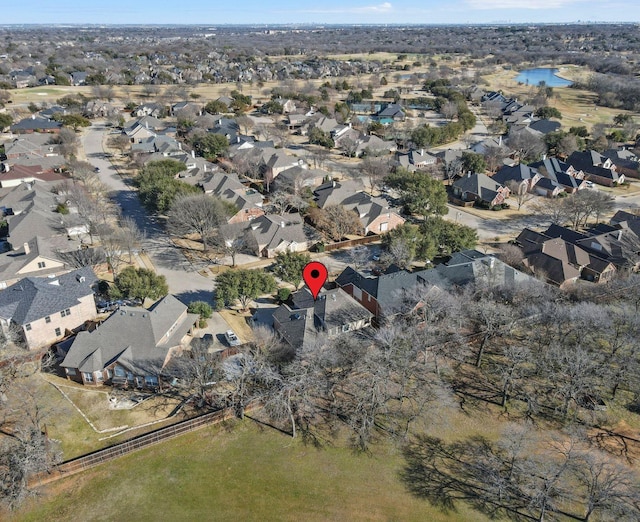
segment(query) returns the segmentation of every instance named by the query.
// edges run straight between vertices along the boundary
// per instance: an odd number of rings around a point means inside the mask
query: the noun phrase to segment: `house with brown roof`
[[[561,286],[575,281],[580,278],[595,282],[605,282],[611,279],[616,273],[617,265],[612,257],[592,246],[590,236],[572,231],[572,230],[552,224],[545,232],[538,232],[525,228],[516,239],[516,244],[522,248],[524,256],[524,264],[535,274],[545,277],[549,282]]]

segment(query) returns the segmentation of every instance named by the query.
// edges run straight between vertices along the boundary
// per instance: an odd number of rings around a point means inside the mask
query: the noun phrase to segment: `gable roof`
[[[273,313],[274,323],[278,325],[277,330],[291,346],[298,347],[312,342],[326,330],[330,330],[361,321],[369,321],[374,315],[361,305],[341,288],[328,290],[322,289],[316,301],[306,287],[292,295],[294,306],[282,305]]]
[[[149,374],[149,367],[153,366],[158,369],[163,366],[171,349],[179,345],[180,340],[186,335],[198,318],[198,314],[185,314],[188,307],[169,294],[148,310],[141,307],[121,307],[110,315],[101,325],[92,332],[83,332],[79,333],[69,350],[61,366],[71,368],[76,368],[84,372],[92,372],[101,370],[117,361],[134,371]]]
[[[316,202],[320,208],[324,208],[329,205],[335,205],[342,204],[347,198],[351,197],[355,194],[364,191],[364,181],[359,177],[358,179],[348,179],[340,182],[334,181],[329,182],[318,187],[314,192]]]
[[[91,286],[98,281],[91,267],[84,267],[54,278],[40,277],[27,277],[10,286],[0,293],[0,317],[20,325],[24,325],[31,322],[59,312],[77,305],[80,299],[93,293]]]
[[[267,249],[272,250],[284,245],[288,245],[292,243],[304,244],[309,242],[309,233],[300,214],[296,213],[281,215],[264,215],[252,220],[249,226],[249,232],[255,240],[258,246],[259,250]]]
[[[484,201],[490,202],[494,200],[500,189],[505,187],[488,176],[482,173],[478,174],[476,173],[467,175],[460,178],[454,182],[453,187],[461,191],[461,193],[469,193],[477,195]]]
[[[502,185],[506,185],[510,181],[514,181],[518,182],[527,181],[539,175],[539,172],[527,165],[521,163],[512,167],[504,165],[491,177],[494,181]]]
[[[546,119],[541,119],[529,124],[529,127],[540,133],[545,134],[545,135],[558,130],[562,125],[558,122]]]

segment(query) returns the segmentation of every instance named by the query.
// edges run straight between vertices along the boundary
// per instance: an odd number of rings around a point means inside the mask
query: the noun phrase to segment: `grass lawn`
[[[596,123],[612,124],[614,116],[621,113],[627,114],[633,114],[624,110],[595,106],[597,95],[589,91],[563,87],[553,89],[554,96],[548,102],[549,106],[557,108],[561,113],[563,117],[561,121],[563,130],[567,130],[572,126],[586,126],[589,130]],[[514,70],[502,70],[498,72],[484,77],[489,83],[488,89],[502,90],[508,96],[517,97],[520,101],[532,98],[537,90],[537,86],[520,84],[515,81],[518,71]],[[572,80],[584,79],[588,73],[587,68],[567,65],[559,67],[559,76]]]
[[[342,448],[315,449],[269,428],[262,429],[249,420],[231,423],[229,431],[219,427],[208,428],[128,456],[77,476],[52,484],[47,496],[32,500],[9,521],[63,521],[72,520],[105,521],[134,519],[140,521],[176,520],[313,521],[386,521],[390,520],[417,521],[482,521],[487,519],[460,506],[460,512],[445,514],[407,493],[398,478],[403,458],[392,448],[374,448],[372,456],[359,455]]]

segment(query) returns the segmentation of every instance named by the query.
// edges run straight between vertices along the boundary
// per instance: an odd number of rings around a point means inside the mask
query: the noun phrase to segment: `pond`
[[[545,82],[546,86],[553,87],[565,87],[571,85],[573,82],[563,79],[556,75],[559,69],[553,68],[536,68],[534,69],[528,69],[521,71],[515,79],[518,82],[536,86],[541,82]]]

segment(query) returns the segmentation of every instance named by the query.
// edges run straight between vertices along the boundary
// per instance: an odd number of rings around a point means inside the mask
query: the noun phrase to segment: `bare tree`
[[[535,196],[528,191],[528,187],[526,183],[520,183],[515,180],[510,180],[507,184],[512,196],[515,198],[518,206],[518,210],[520,210],[523,204],[530,200]]]
[[[170,233],[182,236],[188,234],[198,234],[203,244],[203,250],[207,253],[209,246],[209,241],[215,231],[218,227],[226,222],[227,214],[227,210],[219,198],[206,195],[195,195],[193,196],[187,196],[176,199],[169,210],[167,223]]]
[[[246,115],[236,116],[235,120],[241,130],[242,130],[243,134],[248,135],[253,128],[255,124],[254,120],[250,117]]]
[[[226,255],[231,256],[232,262],[232,266],[236,266],[236,258],[238,254],[244,251],[247,247],[247,232],[244,224],[227,224],[219,227],[213,237],[213,241],[217,248],[223,251]]]
[[[374,190],[379,187],[385,176],[389,174],[390,170],[389,162],[383,159],[378,158],[366,157],[362,162],[359,169],[362,174],[367,177],[369,183],[370,191],[373,195]]]
[[[458,113],[458,106],[455,102],[447,101],[442,106],[441,111],[444,117],[450,121],[457,117]]]
[[[537,136],[526,130],[519,130],[511,129],[508,136],[508,141],[509,147],[519,152],[522,160],[533,160],[537,159],[546,151],[546,147],[543,141]]]

